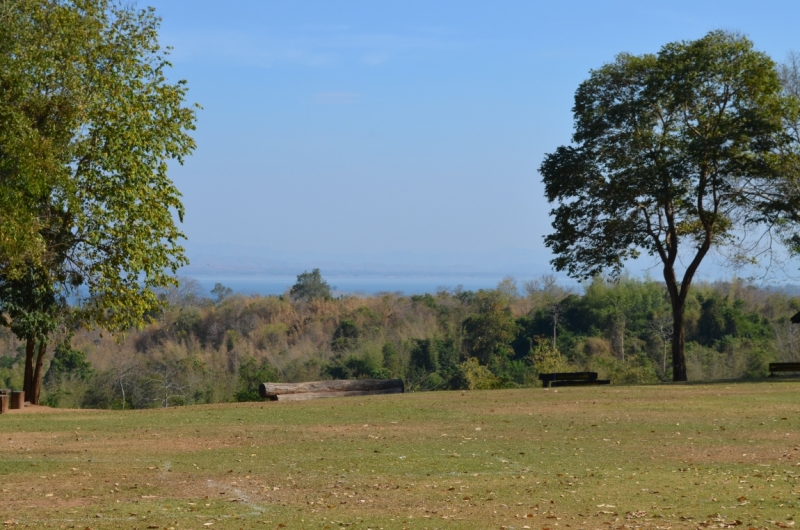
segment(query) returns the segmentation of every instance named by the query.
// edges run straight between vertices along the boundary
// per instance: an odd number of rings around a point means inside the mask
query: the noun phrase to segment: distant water
[[[382,292],[401,292],[407,295],[415,294],[434,293],[441,288],[455,289],[460,285],[466,290],[491,289],[497,287],[503,276],[460,276],[400,276],[396,277],[364,276],[337,276],[324,277],[331,287],[335,287],[335,294],[362,294],[369,295]],[[282,294],[296,282],[296,276],[241,276],[219,277],[199,277],[194,277],[209,294],[216,283],[220,283],[238,293],[247,294],[273,295]]]

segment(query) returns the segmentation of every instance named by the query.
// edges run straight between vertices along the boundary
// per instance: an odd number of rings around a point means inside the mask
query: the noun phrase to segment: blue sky
[[[163,20],[161,43],[174,47],[172,76],[189,80],[190,101],[200,103],[196,154],[171,173],[184,195],[191,272],[297,272],[319,266],[340,270],[493,272],[535,276],[547,270],[550,257],[541,240],[551,227],[538,171],[543,155],[570,140],[572,96],[590,70],[610,61],[620,52],[654,53],[666,42],[698,38],[714,28],[741,31],[778,61],[799,48],[800,1],[701,1],[419,2],[369,2],[228,0],[151,0]]]

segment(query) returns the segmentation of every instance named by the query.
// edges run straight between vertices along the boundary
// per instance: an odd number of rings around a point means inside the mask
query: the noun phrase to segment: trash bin
[[[25,391],[12,391],[11,396],[10,409],[22,409],[24,406]]]

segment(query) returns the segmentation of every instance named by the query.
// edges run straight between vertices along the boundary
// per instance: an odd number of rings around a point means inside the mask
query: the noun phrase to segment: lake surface
[[[487,275],[487,276],[402,276],[395,277],[385,276],[325,276],[324,278],[332,288],[335,287],[335,294],[362,294],[369,295],[382,292],[401,292],[406,295],[415,294],[434,293],[441,288],[455,289],[459,284],[465,290],[492,289],[502,280],[502,276]],[[286,292],[297,280],[296,276],[250,276],[206,277],[193,276],[210,295],[210,291],[216,283],[220,283],[236,292],[244,294],[277,295]]]

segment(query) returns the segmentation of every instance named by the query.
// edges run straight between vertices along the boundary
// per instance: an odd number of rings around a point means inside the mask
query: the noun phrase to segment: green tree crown
[[[660,259],[673,310],[675,332],[673,336],[674,378],[686,379],[683,345],[683,312],[691,283],[703,259],[713,249],[728,247],[735,260],[753,262],[760,255],[775,256],[776,245],[759,245],[764,241],[783,241],[792,252],[800,252],[800,238],[796,231],[800,216],[800,144],[791,124],[797,124],[800,102],[782,87],[775,63],[741,35],[715,30],[699,40],[666,44],[657,55],[619,55],[614,62],[593,71],[575,94],[573,143],[547,155],[540,168],[548,200],[556,205],[552,212],[554,232],[544,239],[555,255],[553,266],[583,280],[605,271],[618,276],[626,260],[646,254]]]
[[[293,299],[298,300],[309,301],[317,299],[327,299],[331,298],[331,286],[322,278],[320,269],[316,268],[309,272],[307,271],[297,276],[297,280],[290,290],[290,295]]]

